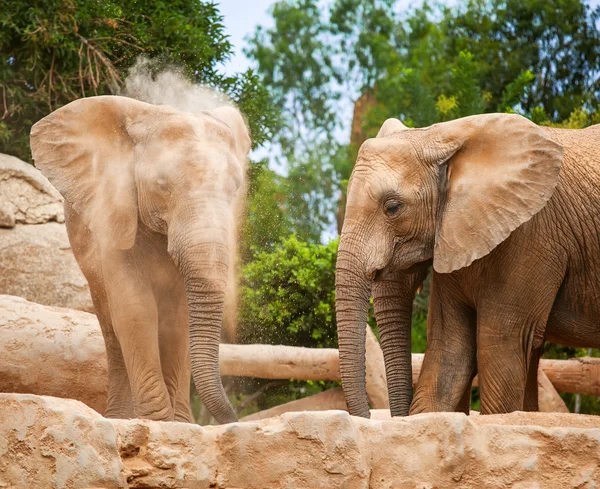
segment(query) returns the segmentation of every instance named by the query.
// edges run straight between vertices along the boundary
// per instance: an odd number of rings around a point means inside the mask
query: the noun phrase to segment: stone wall
[[[352,417],[342,411],[291,413],[266,420],[205,427],[180,423],[166,423],[138,420],[107,420],[77,401],[17,394],[0,394],[0,487],[70,489],[96,487],[114,488],[327,489],[362,489],[529,488],[592,489],[600,485],[600,417],[571,414],[523,413],[489,416],[468,416],[456,413],[423,414],[406,418],[388,419],[389,412],[375,411],[371,420]]]

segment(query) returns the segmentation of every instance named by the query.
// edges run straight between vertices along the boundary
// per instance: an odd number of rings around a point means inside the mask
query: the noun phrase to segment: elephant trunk
[[[340,242],[336,267],[336,319],[338,331],[339,358],[341,379],[348,410],[351,415],[369,418],[370,414],[365,382],[365,346],[366,334],[365,325],[367,320],[371,283],[365,276],[363,263],[350,251],[346,247],[343,237]]]
[[[184,279],[189,313],[189,332],[191,367],[192,376],[201,400],[217,422],[223,424],[237,421],[237,417],[227,397],[222,385],[219,367],[219,348],[229,261],[229,252],[226,237],[226,230],[222,229],[211,230],[204,228],[201,233],[202,239],[195,239],[188,234],[184,239],[178,240],[180,245],[175,247],[171,254],[177,264]]]
[[[375,281],[373,287],[373,297],[375,313],[385,364],[391,415],[396,416],[408,416],[412,397],[411,327],[412,309],[416,289],[423,279],[423,274],[407,274],[400,272],[392,274],[389,278]]]

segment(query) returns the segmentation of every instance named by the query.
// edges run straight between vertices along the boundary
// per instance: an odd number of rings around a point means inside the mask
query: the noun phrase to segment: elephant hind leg
[[[134,411],[130,383],[120,345],[115,335],[106,299],[98,299],[92,291],[92,298],[97,316],[102,330],[107,354],[108,374],[108,391],[107,406],[104,415],[106,418],[129,419],[134,418]]]
[[[526,387],[523,410],[526,411],[539,411],[538,400],[538,374],[539,360],[541,355],[542,347],[539,347],[534,350],[532,354],[528,373]]]

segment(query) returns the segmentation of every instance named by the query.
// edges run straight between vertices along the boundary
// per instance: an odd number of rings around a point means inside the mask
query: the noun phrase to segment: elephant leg
[[[104,413],[104,417],[127,419],[134,416],[130,385],[121,349],[114,331],[103,278],[98,243],[87,227],[83,223],[80,217],[66,200],[64,206],[67,232],[75,258],[88,283],[92,300],[104,339],[107,356],[108,392],[106,409]]]
[[[532,287],[530,277],[525,277],[521,287],[518,281],[511,287],[489,287],[489,295],[480,299],[481,305],[477,311],[477,346],[479,381],[482,414],[506,413],[526,409],[537,409],[537,370],[548,317],[563,278],[542,264],[533,262],[530,266],[548,275],[539,274],[535,282],[545,285],[541,287]]]
[[[524,406],[525,393],[532,352],[529,341],[521,342],[522,337],[530,336],[532,327],[527,327],[525,331],[511,334],[511,330],[520,330],[524,327],[517,324],[507,324],[500,317],[484,319],[478,326],[478,359],[479,381],[481,404],[481,414],[496,414],[522,410]],[[501,334],[504,328],[508,329],[508,334]]]
[[[426,412],[455,411],[459,410],[468,414],[471,384],[477,370],[476,351],[476,324],[474,311],[449,295],[448,290],[452,287],[446,284],[441,285],[438,276],[434,274],[432,285],[428,322],[428,343],[420,376],[417,385],[410,413],[414,414]]]
[[[522,300],[509,299],[506,303],[499,298],[492,308],[478,310],[478,364],[482,414],[494,414],[537,409],[537,369],[539,361],[539,352],[542,346],[546,321],[552,305],[551,300],[544,304],[529,297]],[[521,309],[510,308],[508,304],[522,304]]]
[[[106,418],[129,419],[134,417],[134,413],[130,383],[120,345],[114,331],[106,296],[102,287],[101,295],[97,294],[90,282],[90,288],[95,310],[103,335],[107,354],[108,376],[108,391],[107,406],[104,415]]]
[[[190,405],[190,383],[191,375],[190,366],[188,312],[184,286],[182,282],[154,295],[157,299],[159,319],[159,345],[162,373],[174,412],[174,421],[193,422]]]
[[[534,350],[531,356],[530,364],[528,372],[523,409],[525,411],[539,411],[538,400],[538,384],[537,380],[538,374],[539,360],[541,356],[542,346]]]
[[[110,277],[110,282],[106,288],[114,331],[119,342],[130,383],[135,417],[163,421],[173,421],[173,407],[162,374],[158,338],[158,317],[156,304],[148,277],[143,275],[146,269],[141,266],[135,266],[135,256],[131,256],[134,252],[114,252],[103,258],[103,272],[105,277]]]
[[[411,331],[412,309],[416,290],[426,277],[427,271],[410,274],[400,272],[382,280],[375,280],[372,290],[374,307],[384,359],[389,397],[391,416],[404,416],[408,415],[413,393],[411,355]]]

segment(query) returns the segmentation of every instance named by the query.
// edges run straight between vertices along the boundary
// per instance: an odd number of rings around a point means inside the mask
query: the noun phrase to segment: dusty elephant
[[[519,115],[491,114],[468,117],[419,129],[408,129],[395,119],[386,120],[377,137],[363,143],[348,186],[348,204],[338,252],[336,284],[341,376],[350,413],[369,417],[364,385],[364,324],[371,288],[385,361],[392,415],[432,411],[467,411],[471,381],[478,370],[482,414],[537,409],[536,372],[544,340],[575,346],[600,347],[600,126],[579,130],[541,128]],[[411,406],[410,317],[414,292],[432,262],[434,267],[428,327],[428,345],[420,377]]]
[[[223,389],[219,373],[218,352],[224,300],[230,276],[231,240],[236,234],[235,216],[243,195],[246,161],[250,140],[244,120],[237,109],[224,107],[196,114],[182,112],[166,106],[152,105],[124,97],[102,96],[77,100],[57,110],[34,125],[31,134],[32,153],[36,164],[65,198],[65,217],[70,241],[77,260],[88,281],[107,349],[109,378],[107,417],[190,421],[189,390],[190,360],[193,378],[201,399],[219,423],[234,422],[236,417]]]

